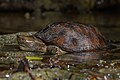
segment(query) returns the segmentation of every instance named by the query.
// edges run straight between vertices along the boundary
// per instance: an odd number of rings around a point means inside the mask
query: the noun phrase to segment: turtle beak
[[[28,51],[34,51],[43,52],[43,53],[47,51],[47,46],[40,40],[32,36],[28,36],[18,35],[17,38],[18,43],[21,50]]]
[[[17,35],[17,41],[20,47],[24,42],[25,40],[24,37],[25,36],[20,35]]]
[[[22,45],[28,42],[29,42],[29,43],[34,41],[33,37],[31,36],[29,36],[17,35],[17,40],[19,45]]]
[[[17,35],[17,41],[21,50],[27,50],[27,51],[30,51],[30,48],[28,44],[29,44],[30,41],[32,42],[32,39],[30,40],[29,38],[30,38],[30,36]],[[32,38],[32,37],[31,37]]]

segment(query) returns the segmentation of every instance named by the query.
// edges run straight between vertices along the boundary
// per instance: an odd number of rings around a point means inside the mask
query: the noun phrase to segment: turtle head
[[[28,51],[33,51],[46,52],[47,50],[47,46],[46,46],[44,42],[43,44],[43,41],[34,37],[35,36],[28,36],[18,35],[17,38],[18,43],[21,50]]]

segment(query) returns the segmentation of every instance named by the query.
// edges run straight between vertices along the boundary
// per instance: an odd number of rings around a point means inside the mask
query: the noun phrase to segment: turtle
[[[97,28],[92,25],[82,23],[78,22],[55,22],[51,24],[49,24],[43,29],[37,32],[31,36],[18,35],[17,38],[18,43],[21,50],[30,51],[37,51],[43,53],[53,53],[57,54],[72,53],[82,54],[82,52],[92,52],[106,49],[107,47],[107,42],[105,38]]]

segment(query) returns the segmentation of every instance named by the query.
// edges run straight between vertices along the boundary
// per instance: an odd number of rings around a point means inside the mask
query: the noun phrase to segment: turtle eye
[[[24,37],[25,36],[17,35],[17,38],[18,42],[25,42],[26,41]]]

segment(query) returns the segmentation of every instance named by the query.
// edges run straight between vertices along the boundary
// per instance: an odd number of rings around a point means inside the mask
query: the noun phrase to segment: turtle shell
[[[89,25],[76,22],[58,22],[54,23],[49,25],[48,24],[46,28],[37,32],[34,36],[39,39],[43,41],[46,45],[55,45],[59,47],[63,50],[69,52],[74,52],[89,51],[96,50],[98,49],[106,46],[106,41],[99,31],[93,26]]]

